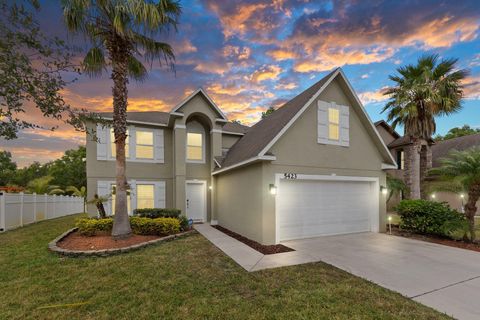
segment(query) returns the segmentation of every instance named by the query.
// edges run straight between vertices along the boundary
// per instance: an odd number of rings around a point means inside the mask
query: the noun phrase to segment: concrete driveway
[[[480,319],[480,253],[472,251],[444,246],[390,235],[371,233],[362,233],[337,236],[331,236],[300,240],[289,241],[282,243],[302,253],[307,254],[313,257],[382,286],[400,293],[421,303],[459,319]]]

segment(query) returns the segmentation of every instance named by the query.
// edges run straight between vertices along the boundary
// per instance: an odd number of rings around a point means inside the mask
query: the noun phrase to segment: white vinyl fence
[[[83,212],[83,197],[49,195],[45,194],[44,195],[17,193],[8,193],[0,191],[0,232],[43,220],[50,219],[77,213]]]

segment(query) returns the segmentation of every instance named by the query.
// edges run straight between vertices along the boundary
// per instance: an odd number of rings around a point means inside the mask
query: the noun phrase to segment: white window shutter
[[[101,125],[102,124],[97,124],[96,134],[97,136],[97,160],[107,160],[107,147],[108,139],[107,137],[109,133],[109,128]]]
[[[97,195],[100,197],[109,197],[111,192],[111,183],[107,181],[98,181],[97,184]],[[109,201],[103,203],[105,210],[107,214],[111,214],[111,199],[107,200]]]
[[[129,147],[129,154],[127,155],[125,155],[129,157],[129,159],[135,159],[136,157],[136,128],[133,126],[128,126],[128,138],[127,136]]]
[[[154,132],[154,145],[155,143],[154,152],[155,162],[162,163],[164,163],[164,133],[162,129],[155,129]]]
[[[155,207],[158,208],[165,208],[166,204],[166,200],[165,202],[166,196],[166,188],[165,181],[159,181],[155,182],[155,196],[154,194],[155,202]]]
[[[317,142],[323,144],[329,143],[328,142],[328,109],[329,103],[322,101],[318,101],[317,122]]]
[[[343,146],[349,146],[349,107],[347,106],[339,106],[340,108],[340,145]]]

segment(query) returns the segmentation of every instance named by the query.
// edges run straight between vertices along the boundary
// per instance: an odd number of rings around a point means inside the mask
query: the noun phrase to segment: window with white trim
[[[153,184],[137,184],[136,186],[137,192],[136,190],[137,202],[137,209],[150,208],[154,208],[155,206],[155,189]]]
[[[153,131],[149,130],[144,130],[136,129],[136,146],[135,150],[137,159],[154,159],[154,138]]]
[[[116,156],[116,149],[115,140],[114,129],[112,128],[110,128],[110,156],[113,158],[117,157]],[[127,128],[126,134],[127,136],[125,142],[125,154],[126,158],[129,158],[129,132]]]
[[[186,161],[193,163],[205,163],[205,131],[203,127],[200,123],[194,121],[188,124],[187,127],[186,155]]]
[[[349,137],[349,126],[350,118],[349,120],[350,107],[348,106],[339,105],[335,102],[329,102],[318,100],[317,123],[317,142],[320,144],[327,144],[348,147],[350,142]]]
[[[338,141],[340,137],[340,113],[338,109],[338,108],[337,108],[332,107],[328,108],[328,129],[329,139],[332,140]]]

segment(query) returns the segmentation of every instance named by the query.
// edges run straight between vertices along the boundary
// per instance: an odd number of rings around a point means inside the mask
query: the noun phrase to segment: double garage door
[[[279,184],[278,193],[276,199],[276,205],[278,241],[307,238],[327,235],[374,231],[378,231],[378,189],[378,184],[374,181],[365,181],[331,180],[321,180],[307,179],[285,180],[281,179]]]

